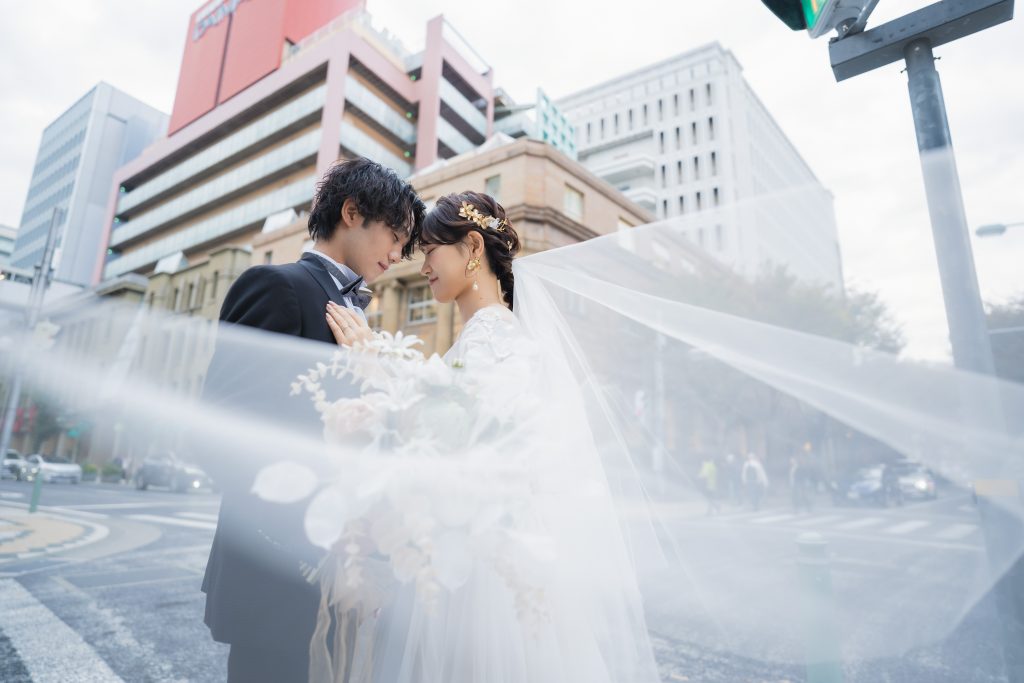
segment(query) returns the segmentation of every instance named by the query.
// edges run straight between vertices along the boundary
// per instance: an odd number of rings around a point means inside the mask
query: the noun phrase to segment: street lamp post
[[[1024,221],[1018,222],[1003,224],[999,223],[993,224],[989,224],[978,227],[975,231],[976,236],[981,237],[985,237],[996,236],[1004,234],[1008,228],[1024,225]]]

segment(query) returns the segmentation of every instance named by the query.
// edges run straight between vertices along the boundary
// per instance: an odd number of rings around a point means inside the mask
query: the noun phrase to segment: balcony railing
[[[378,95],[354,78],[350,77],[345,82],[345,97],[352,104],[404,142],[410,145],[414,144],[416,140],[416,127],[406,116],[398,112],[381,99]]]
[[[411,163],[389,150],[386,146],[376,140],[349,121],[342,121],[340,141],[341,146],[353,153],[373,160],[393,169],[402,177],[410,175],[412,171]]]
[[[104,270],[104,278],[109,279],[155,263],[161,258],[177,251],[186,251],[238,231],[246,227],[259,224],[268,216],[277,212],[302,205],[312,199],[316,177],[309,175],[274,191],[265,194],[189,226],[153,243],[129,252],[108,262]]]
[[[478,109],[456,88],[445,78],[440,79],[440,97],[447,104],[467,123],[482,136],[486,135],[487,123],[486,116]]]
[[[457,154],[461,154],[469,151],[477,147],[460,132],[443,118],[439,117],[437,130],[439,139],[449,148]]]
[[[321,109],[325,99],[326,85],[321,85],[274,111],[248,124],[211,146],[136,187],[131,191],[120,195],[117,209],[118,213],[126,212],[155,196],[171,189],[213,166]]]
[[[110,244],[115,246],[156,229],[262,179],[273,175],[317,153],[322,132],[317,128],[271,151],[261,155],[230,171],[200,185],[151,211],[145,212],[115,229],[112,234]]]

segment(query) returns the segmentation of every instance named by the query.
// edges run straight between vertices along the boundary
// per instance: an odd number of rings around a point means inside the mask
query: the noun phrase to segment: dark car
[[[862,468],[832,483],[833,502],[838,505],[851,505],[864,504],[884,506],[904,504],[904,497],[896,470],[889,464],[877,464]]]
[[[135,475],[135,484],[138,489],[144,490],[151,486],[167,487],[175,491],[184,492],[206,488],[213,488],[212,481],[200,468],[183,462],[170,453],[166,453],[146,458]]]

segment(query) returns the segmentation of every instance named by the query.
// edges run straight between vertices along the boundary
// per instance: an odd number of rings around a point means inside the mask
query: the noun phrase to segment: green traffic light
[[[808,26],[805,6],[809,0],[762,0],[763,4],[769,9],[791,29],[795,31],[806,29]]]
[[[802,0],[804,14],[806,27],[812,30],[816,25],[818,19],[821,15],[826,4],[828,4],[828,0]]]

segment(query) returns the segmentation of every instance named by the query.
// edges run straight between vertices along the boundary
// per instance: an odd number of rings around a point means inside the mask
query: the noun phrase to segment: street
[[[934,501],[893,508],[838,508],[828,505],[800,514],[776,504],[756,512],[728,505],[720,516],[706,517],[694,506],[665,504],[666,538],[674,539],[683,562],[643,585],[658,588],[657,597],[648,596],[648,620],[664,681],[804,681],[795,604],[795,538],[813,530],[828,539],[831,571],[843,640],[845,681],[1004,681],[991,606],[984,602],[970,613],[952,635],[902,653],[903,645],[921,644],[921,633],[909,633],[905,623],[879,621],[873,614],[894,614],[893,606],[881,609],[875,600],[896,600],[914,624],[942,623],[943,610],[956,608],[958,600],[934,601],[937,589],[953,595],[962,587],[955,578],[966,575],[984,550],[969,496],[953,492]],[[12,683],[35,681],[224,681],[227,647],[213,642],[202,622],[204,598],[199,590],[220,498],[207,492],[138,491],[128,485],[44,485],[39,514],[80,521],[96,541],[23,558],[6,557],[0,547],[0,680]],[[32,484],[7,481],[0,483],[0,513],[13,513],[27,506]],[[771,638],[764,638],[765,624],[776,625]],[[109,530],[104,536],[95,534],[96,526]],[[875,658],[883,650],[893,656]]]
[[[22,611],[35,619],[11,623],[11,609],[0,610],[0,680],[11,683],[33,681],[216,681],[225,679],[227,647],[212,641],[202,620],[204,601],[200,586],[216,520],[220,497],[205,493],[181,494],[159,490],[137,491],[129,486],[86,484],[77,485],[45,485],[39,509],[107,527],[110,533],[100,541],[73,550],[0,564],[0,595],[21,598]],[[4,481],[0,487],[0,513],[14,505],[27,506],[32,484]]]

